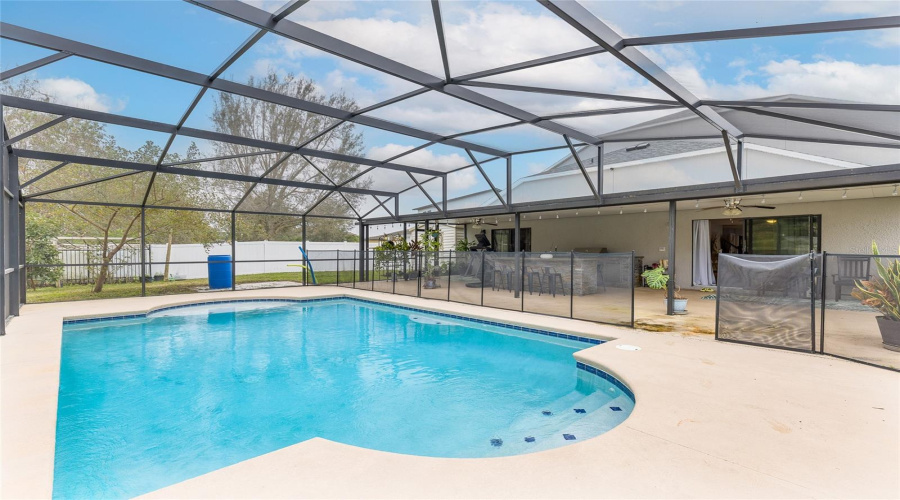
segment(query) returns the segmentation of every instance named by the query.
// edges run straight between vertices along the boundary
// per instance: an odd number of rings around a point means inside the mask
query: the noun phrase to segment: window
[[[777,255],[799,255],[813,251],[817,252],[821,251],[820,231],[821,225],[821,215],[816,215],[763,218],[746,219],[746,224],[748,251],[752,254]]]
[[[491,232],[492,243],[493,250],[499,252],[514,252],[514,229],[496,229]],[[520,228],[520,250],[527,252],[531,251],[531,228]]]

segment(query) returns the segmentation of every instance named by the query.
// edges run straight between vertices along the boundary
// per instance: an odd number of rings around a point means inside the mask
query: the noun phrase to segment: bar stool
[[[604,294],[607,290],[603,276],[603,264],[599,262],[596,266],[596,279],[597,293],[600,293],[601,287]]]
[[[539,296],[542,294],[542,276],[540,271],[536,270],[532,267],[528,267],[528,280],[529,294],[533,296],[533,286],[535,277],[537,277]]]
[[[564,281],[562,275],[558,272],[549,267],[544,267],[544,273],[547,277],[548,281],[548,287],[551,293],[555,298],[556,294],[556,288],[558,282],[561,289],[560,290],[565,297],[565,288]]]
[[[516,288],[515,283],[513,280],[515,272],[514,268],[504,266],[504,272],[506,280],[506,288],[508,292],[512,291]]]
[[[495,267],[493,271],[492,282],[492,291],[494,291],[502,288],[503,271],[502,267]]]

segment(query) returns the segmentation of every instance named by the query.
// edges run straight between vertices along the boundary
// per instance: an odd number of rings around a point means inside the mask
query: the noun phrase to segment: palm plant
[[[856,284],[856,289],[852,291],[852,296],[858,299],[863,304],[871,307],[881,312],[885,318],[895,321],[900,321],[900,259],[894,259],[888,264],[883,263],[881,258],[874,258],[878,275],[877,279],[871,280],[859,280]],[[879,255],[877,244],[873,241],[872,250],[874,255]]]

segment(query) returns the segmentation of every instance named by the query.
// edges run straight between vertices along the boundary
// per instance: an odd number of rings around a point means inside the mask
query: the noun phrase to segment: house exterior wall
[[[871,253],[871,245],[874,240],[883,254],[896,254],[900,245],[900,196],[867,199],[785,204],[779,205],[775,210],[754,210],[746,210],[748,217],[803,215],[822,215],[821,237],[823,250],[832,253],[855,253],[866,254]],[[676,218],[676,282],[683,287],[691,286],[692,221],[708,218],[724,218],[718,214],[707,212],[684,211]]]
[[[633,250],[648,264],[667,258],[668,212],[649,212],[633,214],[572,217],[532,220],[526,215],[521,227],[532,229],[532,252],[606,248],[608,252],[629,252]],[[870,253],[872,240],[876,242],[883,254],[895,254],[900,244],[900,196],[869,199],[783,204],[772,210],[746,209],[747,218],[798,215],[822,215],[822,249],[834,253]],[[676,281],[678,285],[687,288],[691,286],[692,268],[692,226],[694,220],[727,218],[715,211],[680,210],[676,218]],[[513,224],[501,218],[498,225],[487,229],[489,235],[491,229],[513,228]],[[470,242],[475,231],[470,227],[469,232]],[[457,234],[462,238],[462,227]]]

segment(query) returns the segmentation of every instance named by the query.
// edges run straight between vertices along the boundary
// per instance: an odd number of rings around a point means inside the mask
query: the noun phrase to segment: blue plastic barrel
[[[208,267],[209,289],[223,289],[232,287],[232,264],[230,255],[208,255]]]

